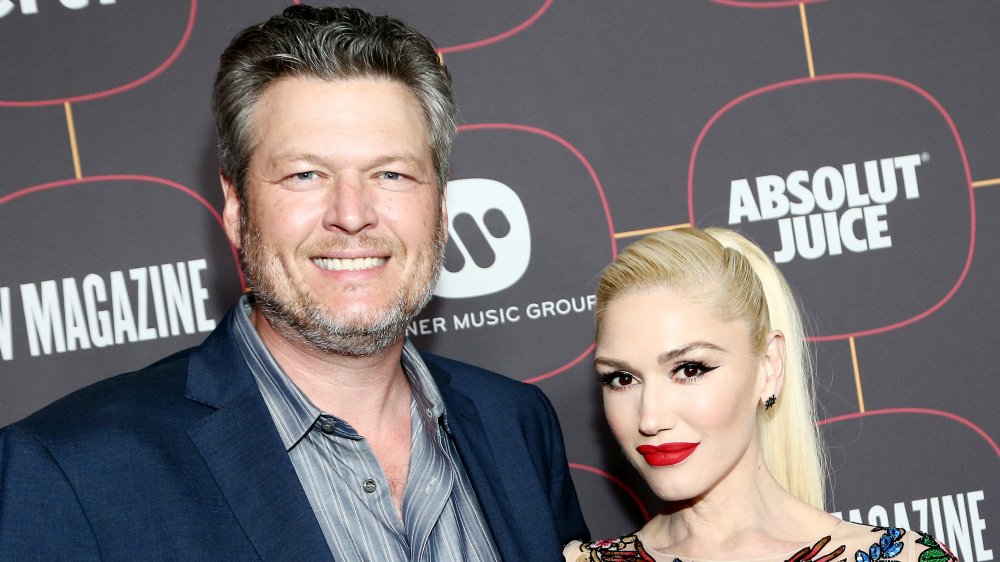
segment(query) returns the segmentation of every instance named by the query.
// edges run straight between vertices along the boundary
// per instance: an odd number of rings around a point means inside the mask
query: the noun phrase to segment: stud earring
[[[767,398],[764,404],[765,410],[767,410],[771,409],[774,405],[776,401],[776,396],[772,394],[771,396]]]

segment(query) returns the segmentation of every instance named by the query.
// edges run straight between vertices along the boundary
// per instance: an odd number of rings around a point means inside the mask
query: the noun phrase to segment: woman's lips
[[[699,443],[689,443],[679,442],[677,443],[667,443],[659,445],[640,445],[636,449],[643,457],[648,464],[652,466],[668,466],[678,464],[692,454]]]

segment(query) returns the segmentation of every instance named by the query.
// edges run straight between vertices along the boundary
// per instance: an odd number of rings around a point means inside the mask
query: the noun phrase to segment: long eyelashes
[[[598,378],[603,387],[613,391],[621,391],[636,383],[636,377],[627,371],[619,370],[608,373],[599,373]]]
[[[670,379],[677,384],[686,384],[695,382],[705,375],[718,368],[718,365],[711,365],[698,361],[684,361],[675,365],[670,373]],[[633,386],[640,384],[640,380],[634,374],[624,370],[616,370],[608,373],[598,373],[598,378],[602,386],[612,391],[623,391]]]
[[[673,370],[673,379],[680,384],[685,384],[696,381],[708,373],[718,368],[718,365],[708,365],[704,363],[695,361],[688,361],[680,364]]]

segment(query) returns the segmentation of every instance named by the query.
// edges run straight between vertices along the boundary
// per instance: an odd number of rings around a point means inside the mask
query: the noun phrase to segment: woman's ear
[[[785,361],[785,341],[783,333],[779,330],[773,330],[767,336],[761,365],[764,375],[764,387],[759,400],[767,406],[769,402],[772,406],[775,400],[780,396],[784,377]]]

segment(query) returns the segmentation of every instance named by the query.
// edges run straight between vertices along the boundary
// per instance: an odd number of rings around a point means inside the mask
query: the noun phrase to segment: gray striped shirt
[[[240,349],[256,381],[336,562],[372,561],[501,561],[497,550],[448,429],[445,407],[436,385],[415,348],[406,341],[401,362],[411,384],[411,445],[409,471],[402,504],[403,521],[395,512],[387,479],[366,439],[342,419],[316,408],[275,362],[251,324],[248,314],[235,314],[235,327]],[[248,296],[241,300],[245,312],[252,310]]]

